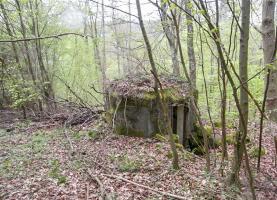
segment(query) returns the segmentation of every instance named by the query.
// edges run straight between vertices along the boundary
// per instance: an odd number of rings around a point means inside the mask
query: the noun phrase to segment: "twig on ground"
[[[67,133],[68,130],[65,124],[64,129],[64,131],[63,132],[66,139],[67,139],[71,149],[71,155],[74,155],[75,153],[74,148],[72,142],[69,137]]]
[[[89,183],[87,183],[86,186],[86,200],[90,199],[89,198]]]
[[[117,176],[113,175],[105,174],[101,174],[104,176],[110,178],[121,180],[128,183],[135,185],[135,186],[143,188],[153,192],[156,193],[160,194],[164,196],[170,197],[181,200],[186,200],[187,198],[182,196],[176,195],[169,193],[157,190],[158,189],[154,189],[148,186],[143,185],[129,180],[122,177]]]
[[[89,169],[86,170],[86,171],[90,177],[92,179],[98,184],[101,192],[101,196],[100,200],[105,200],[107,196],[105,191],[105,187],[104,186],[100,180],[97,176],[93,175]]]

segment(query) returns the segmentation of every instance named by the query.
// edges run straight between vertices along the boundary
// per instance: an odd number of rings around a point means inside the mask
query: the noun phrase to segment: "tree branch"
[[[113,6],[108,5],[100,3],[100,2],[93,0],[88,0],[90,1],[105,7],[110,8],[114,10],[116,10],[125,14],[132,16],[136,18],[137,18],[139,17],[131,13],[125,11],[121,9],[117,8]]]
[[[30,41],[44,39],[49,39],[54,38],[59,39],[59,37],[61,37],[69,35],[73,35],[82,37],[87,38],[87,37],[91,37],[93,36],[85,35],[78,33],[68,32],[70,33],[63,33],[55,35],[43,36],[39,37],[25,38],[10,40],[0,40],[0,43],[12,43],[17,42]]]

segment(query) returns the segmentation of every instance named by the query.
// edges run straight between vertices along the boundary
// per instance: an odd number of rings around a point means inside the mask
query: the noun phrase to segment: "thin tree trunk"
[[[239,113],[240,120],[243,122],[242,125],[245,131],[242,133],[247,133],[247,129],[245,126],[244,120],[244,116],[242,112],[240,104],[236,86],[231,74],[229,70],[228,69],[224,54],[224,50],[221,45],[220,38],[220,36],[216,28],[212,22],[210,17],[207,11],[205,4],[203,0],[199,0],[200,6],[195,0],[194,2],[200,10],[204,10],[203,15],[208,25],[208,27],[211,32],[211,34],[212,38],[216,45],[219,57],[221,62],[221,66],[230,82],[236,106]],[[237,176],[240,169],[241,164],[241,160],[240,159],[238,165],[233,165],[232,172],[229,177],[229,183],[231,184],[237,181],[238,180],[238,176]],[[246,136],[247,135],[243,134],[241,140],[242,144],[244,143]],[[243,147],[244,146],[240,145],[239,151],[243,153]]]
[[[120,77],[121,73],[121,59],[120,55],[121,49],[121,44],[119,34],[118,35],[117,21],[115,17],[115,11],[113,8],[112,15],[113,29],[116,45],[116,51],[118,70],[118,74]],[[112,5],[114,8],[115,4],[115,0],[112,1]]]
[[[31,59],[29,47],[27,42],[26,41],[22,42],[24,43],[25,52],[27,59],[27,63],[26,63],[28,67],[30,75],[31,75],[34,86],[36,86],[37,85],[36,80],[35,73],[34,75],[33,67]],[[20,21],[20,25],[21,27],[23,39],[27,38],[26,37],[26,29],[23,19],[22,15],[22,11],[21,6],[19,0],[15,0],[15,1],[17,8]]]
[[[200,127],[203,134],[204,140],[204,144],[206,160],[206,169],[209,173],[210,171],[210,156],[209,151],[208,138],[207,133],[205,129],[201,119],[201,115],[199,109],[197,105],[197,102],[194,96],[192,96],[190,100],[190,105],[191,109],[189,115],[190,116],[192,116],[193,113],[194,117],[195,115]],[[195,88],[192,87],[192,83],[191,82],[190,77],[187,70],[185,65],[185,61],[183,55],[182,46],[180,37],[179,26],[175,15],[172,15],[173,19],[174,25],[176,29],[177,45],[179,49],[181,63],[186,77],[188,81],[190,86],[193,90],[193,92]],[[192,130],[192,127],[189,127],[189,130]],[[190,123],[190,125],[193,125],[193,123]],[[188,119],[191,120],[195,120],[193,119]],[[186,134],[190,134],[192,133],[188,133]]]
[[[248,48],[249,34],[250,14],[250,0],[242,0],[242,9],[241,7],[242,13],[241,29],[242,28],[240,35],[241,33],[240,40],[240,46],[239,67],[239,74],[241,81],[245,84],[243,84],[246,89],[248,89],[248,82],[247,84],[248,76]],[[240,86],[240,103],[244,119],[245,126],[247,127],[248,119],[248,110],[249,104],[248,95],[244,88]],[[246,130],[243,130],[242,122],[240,119],[240,126],[239,124],[240,132],[241,133]],[[237,139],[240,140],[240,136],[239,134]],[[241,156],[237,154],[236,152],[236,155]],[[248,133],[243,133],[246,134]]]
[[[221,117],[222,131],[221,129],[222,135],[222,162],[226,159],[228,158],[227,146],[226,137],[226,101],[227,97],[226,82],[226,76],[223,70],[221,70],[222,85],[222,89],[221,106]],[[216,0],[216,25],[218,32],[219,36],[220,34],[220,26],[219,28],[220,18],[219,4],[218,0]],[[221,63],[219,59],[218,60],[218,64],[221,65]],[[220,3],[223,4],[223,2]],[[220,71],[219,72],[220,74]]]
[[[241,24],[240,48],[239,65],[239,74],[240,78],[244,85],[240,89],[240,103],[242,115],[244,120],[240,119],[239,124],[239,131],[236,136],[236,143],[234,151],[235,157],[233,165],[240,166],[243,155],[243,152],[245,155],[246,169],[248,173],[250,187],[253,199],[256,199],[253,180],[251,171],[248,160],[247,150],[245,145],[245,141],[241,140],[242,135],[247,135],[248,113],[248,107],[249,102],[248,98],[248,94],[244,88],[248,89],[248,82],[247,84],[248,76],[248,46],[249,36],[250,14],[250,4],[251,4],[250,0],[242,0],[241,15],[242,13]],[[239,171],[237,167],[234,167],[235,171],[233,171],[236,177],[236,181],[238,181]]]
[[[54,102],[54,93],[50,78],[46,69],[43,58],[41,47],[41,43],[39,39],[37,40],[35,40],[35,45],[36,53],[40,71],[41,77],[42,93],[43,91],[44,96],[44,100],[49,109],[54,109],[52,102]],[[38,38],[40,37],[39,28],[39,24],[38,13],[39,11],[38,4],[37,0],[35,0],[35,11],[33,7],[32,1],[29,2],[31,13],[31,17],[33,25],[33,31],[32,31],[35,37]]]
[[[129,27],[127,41],[128,41],[128,45],[127,60],[127,70],[128,72],[132,72],[134,70],[132,69],[131,68],[131,43],[132,39],[131,41],[132,28],[132,24],[131,19],[132,21],[132,17],[133,16],[129,15]],[[131,0],[129,0],[128,3],[128,11],[129,13],[133,12],[131,10]]]
[[[187,11],[186,15],[187,31],[187,49],[189,61],[190,76],[191,82],[193,87],[196,88],[196,64],[194,48],[194,35],[193,20],[191,16],[192,12],[192,4],[191,0],[186,0],[185,7],[186,11]]]
[[[34,69],[31,58],[31,54],[29,46],[27,41],[25,40],[23,42],[23,43],[25,51],[24,53],[26,54],[26,61],[25,61],[28,68],[29,72],[30,73],[33,84],[36,90],[39,88],[37,82],[36,78],[37,79],[34,72]],[[26,39],[27,33],[26,27],[23,20],[21,5],[19,0],[15,0],[17,12],[19,16],[20,23],[20,27],[22,32],[23,39],[24,39]],[[38,100],[38,103],[40,112],[44,111],[43,110],[43,108],[41,100]]]
[[[167,15],[167,10],[170,9],[167,3],[162,0],[161,1],[161,10],[160,14],[161,22],[164,32],[168,41],[168,42],[170,49],[172,63],[172,67],[173,73],[174,74],[178,76],[180,75],[179,63],[178,58],[178,48],[176,39],[176,35],[175,28],[174,28],[172,20],[169,19]],[[176,10],[171,12],[173,13],[172,14],[176,16]]]
[[[11,39],[12,39],[13,35],[12,31],[10,27],[10,24],[7,13],[6,12],[5,8],[2,2],[0,2],[0,7],[3,15],[3,19],[6,27],[7,32]],[[16,43],[11,43],[14,54],[16,62],[20,70],[21,68],[22,70],[22,67],[20,63],[19,55],[17,50]]]
[[[274,21],[275,7],[276,1],[274,0],[263,0],[263,5],[262,24],[263,42],[264,62],[265,66],[269,68],[270,72],[269,78],[268,81],[269,81],[267,97],[266,102],[266,108],[270,115],[270,119],[276,122],[277,122],[277,70],[275,62],[273,64],[272,60],[274,60],[273,56],[275,47],[275,45],[273,41],[275,41],[275,28]]]
[[[106,72],[106,39],[105,22],[105,13],[104,4],[104,0],[102,0],[102,20],[101,24],[102,32],[102,59],[101,64],[102,82],[102,86],[103,92],[106,93],[106,79],[107,81]],[[108,107],[108,99],[106,95],[104,94],[104,106],[106,110]]]
[[[274,62],[276,55],[277,42],[275,32],[275,25],[274,21],[275,17],[275,10],[276,0],[263,0],[262,23],[262,31],[263,47],[264,59],[264,63],[267,68],[267,73],[265,81],[265,89],[262,107],[263,112],[265,111],[265,107],[267,102],[267,109],[270,113],[270,120],[276,121],[274,114],[277,105],[271,104],[271,100],[268,101],[267,95],[270,98],[276,96],[277,75],[275,79],[274,77],[277,72],[277,70],[272,69],[272,65],[276,68],[276,63]],[[257,167],[257,171],[261,170],[260,169],[260,164],[262,144],[263,124],[264,118],[261,114],[260,123],[259,145],[258,158]],[[275,43],[271,42],[275,40]]]
[[[155,81],[155,91],[157,98],[158,103],[160,106],[165,124],[166,131],[169,135],[170,140],[170,144],[173,155],[173,160],[172,164],[174,169],[179,169],[179,162],[178,155],[176,147],[173,136],[173,132],[171,127],[171,123],[168,114],[168,110],[167,106],[163,97],[163,91],[161,83],[159,82],[157,69],[156,68],[153,56],[151,47],[144,25],[142,17],[140,4],[140,0],[136,0],[137,9],[139,22],[142,33],[146,47],[150,63],[154,77]],[[162,92],[159,92],[159,86],[160,87],[160,91]]]

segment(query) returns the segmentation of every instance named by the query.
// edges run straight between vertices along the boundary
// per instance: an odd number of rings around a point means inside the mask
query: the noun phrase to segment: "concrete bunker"
[[[129,76],[123,79],[118,79],[111,81],[108,88],[109,100],[109,107],[113,126],[117,133],[123,135],[145,137],[152,137],[156,134],[165,134],[160,110],[157,104],[156,95],[154,91],[154,77],[150,74],[141,74],[137,75]],[[167,104],[173,133],[178,135],[179,142],[185,146],[187,145],[193,126],[192,116],[190,108],[190,98],[191,93],[187,82],[178,77],[169,75],[160,75],[159,78],[163,87],[163,94]]]

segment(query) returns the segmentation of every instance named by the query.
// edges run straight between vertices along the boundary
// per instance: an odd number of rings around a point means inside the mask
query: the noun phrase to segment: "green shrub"
[[[159,134],[155,134],[155,138],[158,140],[162,142],[166,141],[166,139],[163,135]]]
[[[221,121],[216,121],[215,120],[214,125],[216,128],[221,128],[222,126],[222,125]]]
[[[206,152],[205,151],[204,147],[200,146],[197,147],[192,150],[192,154],[193,153],[197,155],[202,155]]]
[[[226,135],[226,140],[227,144],[235,144],[236,142],[236,132],[233,132]]]
[[[173,138],[175,143],[178,143],[179,141],[179,135],[175,134],[173,134]]]
[[[87,133],[90,139],[96,139],[98,135],[96,131],[90,130],[91,131],[87,131],[89,132]]]
[[[184,149],[183,145],[179,143],[175,143],[177,149],[181,150],[185,150]]]
[[[226,140],[227,144],[235,144],[236,142],[236,132],[232,132],[226,135]],[[245,140],[246,143],[249,143],[250,141],[250,139],[248,135]]]
[[[252,147],[250,150],[249,156],[250,155],[252,157],[258,158],[259,154],[259,147],[255,146],[256,147]],[[264,156],[266,154],[266,150],[263,146],[261,149],[261,156]]]
[[[33,153],[37,154],[40,153],[46,148],[48,141],[49,138],[47,137],[45,133],[41,132],[37,132],[32,138],[31,142],[27,144],[27,147],[31,148],[33,152]]]
[[[213,130],[211,126],[205,126],[204,128],[208,137],[211,137],[213,133]]]
[[[119,171],[124,172],[134,172],[139,170],[140,169],[140,165],[141,165],[138,161],[130,159],[128,156],[122,156],[117,159],[117,163]]]
[[[169,150],[166,155],[169,159],[172,159],[173,158],[173,154],[171,150]]]
[[[66,176],[63,176],[60,171],[60,165],[59,160],[55,159],[56,160],[52,160],[50,163],[50,167],[51,167],[49,174],[50,177],[57,180],[58,185],[63,184],[67,183],[66,182]]]

